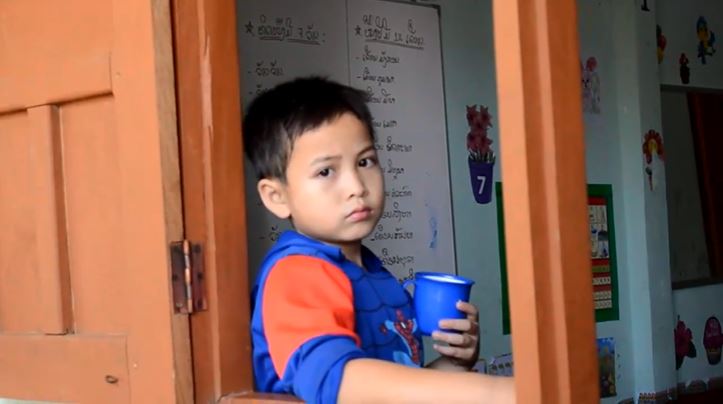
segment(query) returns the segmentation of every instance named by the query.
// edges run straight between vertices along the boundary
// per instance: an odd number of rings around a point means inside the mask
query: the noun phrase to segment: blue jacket
[[[253,363],[257,391],[293,394],[310,403],[336,402],[345,363],[356,358],[374,358],[415,366],[424,364],[421,335],[417,327],[410,296],[370,250],[362,248],[363,269],[345,258],[340,248],[327,245],[293,231],[283,233],[265,257],[252,292],[252,327]],[[270,283],[268,297],[265,293],[269,276],[274,270],[279,271]],[[349,288],[350,294],[338,293],[335,289]],[[344,318],[343,307],[348,307],[349,318]],[[264,320],[264,312],[275,313]]]

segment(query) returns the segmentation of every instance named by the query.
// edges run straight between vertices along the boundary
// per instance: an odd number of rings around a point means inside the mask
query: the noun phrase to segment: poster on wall
[[[612,397],[617,395],[616,386],[616,380],[615,371],[616,367],[615,362],[615,342],[614,338],[597,338],[597,349],[599,365],[600,398]]]
[[[610,249],[607,204],[604,197],[594,196],[589,196],[588,199],[589,234],[591,246],[591,252],[593,279],[593,292],[594,306],[595,310],[604,309],[608,309],[612,307],[612,280],[610,258]]]
[[[601,114],[601,80],[598,71],[598,60],[594,57],[588,57],[583,65],[581,61],[581,82],[582,94],[583,112],[590,114]]]
[[[617,261],[615,237],[612,185],[608,184],[588,184],[588,205],[590,246],[594,305],[596,322],[614,321],[619,319],[619,304],[617,280]],[[506,251],[504,235],[504,209],[502,197],[502,183],[496,182],[495,187],[497,202],[497,210],[502,296],[502,322],[503,334],[510,334],[510,320],[506,264]]]

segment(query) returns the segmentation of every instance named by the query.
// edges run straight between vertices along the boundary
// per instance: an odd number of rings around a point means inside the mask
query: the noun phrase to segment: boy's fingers
[[[451,334],[439,331],[434,331],[431,335],[432,339],[435,341],[448,342],[448,336]]]
[[[468,302],[462,301],[458,301],[456,305],[457,309],[464,312],[464,313],[468,314],[468,316],[474,317],[476,318],[478,314],[478,310],[475,305],[472,304]]]
[[[443,329],[460,331],[474,334],[478,334],[478,323],[469,319],[445,319],[439,321],[439,327]]]
[[[474,342],[473,338],[468,334],[446,333],[437,331],[432,334],[432,338],[436,341],[440,341],[452,345],[459,347],[468,347],[473,346]]]

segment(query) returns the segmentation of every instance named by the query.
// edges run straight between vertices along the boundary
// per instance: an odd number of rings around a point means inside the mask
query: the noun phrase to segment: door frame
[[[195,403],[214,402],[227,394],[253,391],[251,356],[249,296],[243,164],[241,137],[241,111],[234,0],[173,0],[171,4],[173,26],[177,108],[181,162],[185,238],[203,246],[208,310],[190,315],[193,363]]]
[[[517,400],[521,403],[596,403],[600,401],[592,286],[591,255],[589,238],[584,136],[582,113],[577,14],[576,0],[493,0],[493,17],[502,167],[503,197],[506,206],[516,208],[504,210],[505,246],[515,246],[515,253],[507,255],[513,353],[514,351]]]
[[[576,0],[493,0],[497,90],[499,100],[504,199],[517,208],[504,210],[506,245],[517,247],[508,261],[513,352],[516,358],[516,383],[519,402],[593,403],[599,401],[588,230],[583,128],[580,96]],[[253,388],[249,325],[248,273],[241,124],[241,102],[235,0],[173,1],[177,99],[182,162],[186,238],[205,244],[209,311],[191,316],[196,402],[206,402],[236,393],[248,398]]]

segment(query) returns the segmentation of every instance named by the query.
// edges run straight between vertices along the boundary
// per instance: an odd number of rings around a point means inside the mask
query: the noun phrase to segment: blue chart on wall
[[[614,321],[619,319],[617,264],[612,187],[608,184],[588,184],[588,207],[589,217],[591,262],[593,285],[593,294],[596,322]],[[502,184],[498,181],[495,185],[497,201],[498,233],[499,241],[502,296],[502,326],[504,334],[510,334],[510,319],[506,259],[506,250],[504,234],[504,210],[502,192]]]

